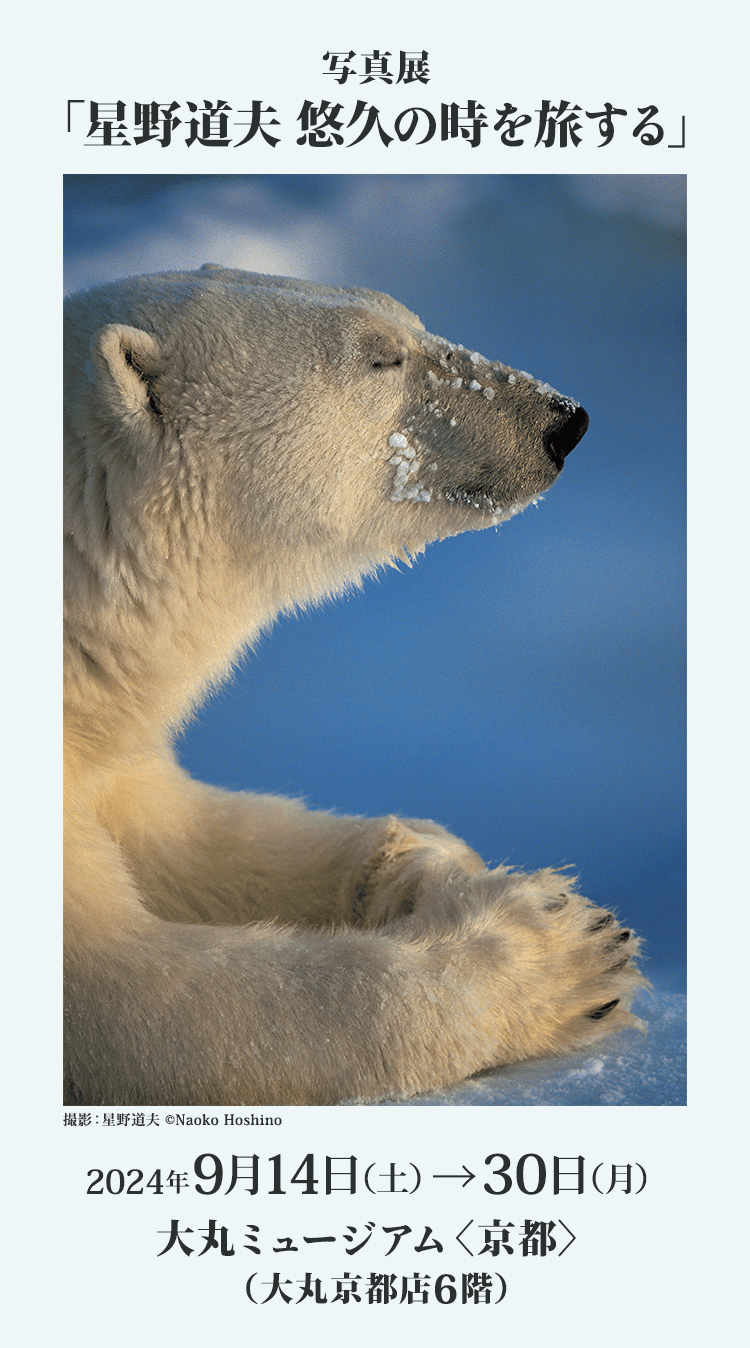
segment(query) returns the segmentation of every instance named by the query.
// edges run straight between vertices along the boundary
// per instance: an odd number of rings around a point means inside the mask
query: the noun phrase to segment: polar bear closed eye
[[[137,277],[76,295],[66,302],[66,1030],[65,1101],[86,1104],[324,1104],[405,1096],[454,1083],[483,1068],[577,1048],[629,1022],[632,994],[643,980],[632,960],[638,941],[552,869],[529,875],[486,867],[466,845],[430,821],[347,818],[307,810],[292,800],[216,790],[192,781],[175,763],[171,740],[186,716],[277,612],[341,590],[385,562],[420,551],[429,541],[506,520],[551,486],[588,423],[584,409],[540,380],[430,335],[414,315],[384,294],[207,267],[197,272]]]

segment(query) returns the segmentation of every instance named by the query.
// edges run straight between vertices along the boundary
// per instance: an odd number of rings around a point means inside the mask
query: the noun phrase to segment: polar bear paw
[[[645,1027],[630,1011],[635,991],[648,983],[634,962],[641,944],[631,930],[621,926],[611,912],[595,906],[575,891],[574,883],[564,872],[550,868],[527,876],[500,869],[463,887],[466,918],[472,929],[467,945],[474,948],[472,959],[482,968],[502,1051],[497,1063],[535,1056],[572,1051],[626,1026]]]
[[[463,844],[440,838],[425,850],[415,849],[400,856],[400,868],[380,868],[378,893],[373,898],[365,925],[376,926],[432,952],[431,959],[447,959],[450,975],[449,1010],[458,1020],[477,1028],[477,1011],[481,1006],[481,1032],[492,1044],[492,1064],[497,1065],[536,1056],[568,1052],[590,1044],[625,1026],[645,1027],[630,1011],[635,991],[648,983],[634,962],[641,944],[630,929],[622,927],[612,913],[596,906],[576,891],[574,880],[563,870],[548,868],[529,875],[502,867],[489,872],[468,849],[458,857]]]

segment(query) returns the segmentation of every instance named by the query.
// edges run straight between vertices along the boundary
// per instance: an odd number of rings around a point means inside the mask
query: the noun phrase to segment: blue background
[[[389,571],[349,597],[279,621],[225,688],[204,707],[179,744],[180,758],[194,775],[221,785],[300,795],[312,806],[373,815],[391,812],[437,819],[475,847],[489,864],[506,863],[525,868],[572,862],[585,894],[614,910],[645,937],[648,974],[661,989],[683,989],[685,952],[684,668],[685,346],[684,178],[655,176],[194,176],[187,175],[70,175],[66,180],[66,283],[69,289],[134,273],[215,262],[385,290],[419,313],[429,330],[527,371],[584,403],[591,427],[543,504],[502,527],[433,545],[411,570]]]

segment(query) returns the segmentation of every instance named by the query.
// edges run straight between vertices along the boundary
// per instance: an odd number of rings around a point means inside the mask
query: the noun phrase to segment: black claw
[[[596,932],[602,930],[612,924],[613,920],[613,915],[610,913],[605,913],[602,917],[596,920],[589,928],[589,932]]]
[[[631,933],[629,929],[624,929],[616,935],[615,940],[618,942],[624,942],[630,939]]]
[[[597,1020],[605,1017],[619,1003],[619,999],[615,999],[602,1006],[592,1013],[591,1012],[589,1018]]]
[[[550,912],[557,912],[564,908],[569,903],[569,895],[564,892],[560,892],[557,897],[548,901],[544,906],[544,910]]]

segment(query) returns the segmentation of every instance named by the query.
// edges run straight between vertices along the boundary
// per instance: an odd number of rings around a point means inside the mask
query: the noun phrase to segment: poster
[[[725,217],[726,255],[716,257],[712,200],[726,143],[708,145],[684,68],[699,39],[653,7],[614,21],[587,5],[506,18],[482,3],[467,17],[421,6],[381,8],[378,31],[337,7],[251,16],[238,11],[148,18],[148,37],[84,6],[57,29],[65,63],[49,73],[55,128],[16,165],[16,192],[33,203],[13,243],[34,294],[18,305],[26,357],[45,328],[56,352],[60,203],[65,175],[68,289],[129,274],[213,263],[391,291],[440,333],[597,405],[590,430],[544,503],[508,524],[431,547],[415,568],[368,583],[363,594],[279,623],[223,694],[184,735],[180,751],[189,770],[218,785],[304,795],[314,808],[438,818],[496,865],[574,864],[586,892],[644,933],[654,993],[638,1003],[648,1027],[573,1058],[484,1075],[436,1096],[367,1105],[132,1108],[59,1104],[57,910],[32,895],[44,977],[24,967],[9,1017],[11,1062],[27,1108],[10,1123],[10,1149],[19,1159],[22,1311],[28,1339],[203,1342],[208,1336],[317,1335],[338,1342],[425,1330],[439,1341],[462,1331],[623,1343],[636,1332],[650,1342],[731,1316],[734,1236],[726,1243],[722,1297],[712,1291],[724,1196],[739,1163],[731,1066],[711,1052],[721,942],[700,922],[700,953],[711,965],[695,992],[696,1045],[688,1104],[684,1092],[684,888],[681,728],[681,548],[684,471],[683,227],[686,180],[695,221],[694,304],[716,338],[707,268],[732,278],[733,217]],[[691,892],[728,869],[729,843],[715,856],[721,820],[734,818],[732,772],[712,756],[734,687],[732,661],[721,672],[727,696],[718,707],[704,650],[696,665],[697,748],[714,782],[692,797],[708,826],[692,836]],[[723,397],[732,348],[706,364],[694,331],[690,370],[701,379],[688,439],[702,494],[715,497],[718,450],[722,495],[736,486],[735,435]],[[35,705],[35,755],[20,752],[19,779],[54,812],[55,781],[41,767],[56,737],[40,637],[26,626],[17,618],[32,651],[16,696]],[[17,443],[27,442],[30,414],[41,513],[57,531],[50,446],[58,441],[56,414],[32,378],[14,415]],[[712,547],[699,542],[701,627],[719,646],[733,641],[716,560],[733,546],[708,523]],[[35,520],[21,510],[10,539],[31,561],[30,584],[51,622],[48,556],[29,542]],[[13,500],[28,500],[28,456],[12,456]],[[36,1066],[14,1035],[21,1013],[32,1022]],[[18,872],[42,849],[25,818]],[[37,1247],[45,1231],[56,1247],[40,1284]],[[45,846],[42,864],[56,884],[55,861]]]

